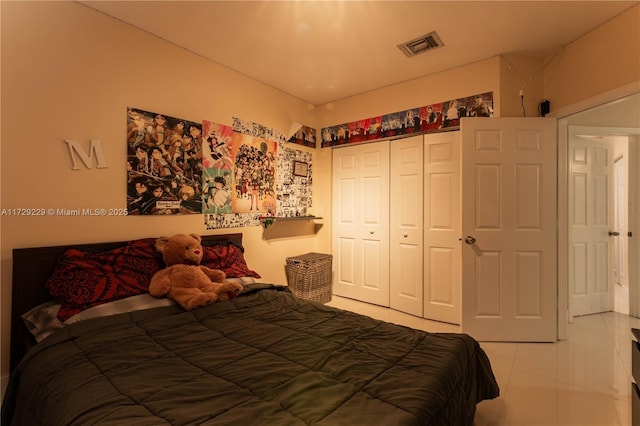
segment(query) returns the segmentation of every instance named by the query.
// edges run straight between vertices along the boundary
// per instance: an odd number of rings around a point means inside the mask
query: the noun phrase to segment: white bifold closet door
[[[334,267],[334,294],[388,307],[389,303],[389,141],[333,149],[333,235],[332,248]]]
[[[460,132],[442,133],[416,136],[391,142],[390,211],[390,283],[391,307],[400,311],[438,321],[461,324],[461,275],[460,146]]]
[[[424,135],[424,268],[424,318],[456,324],[460,324],[462,313],[461,300],[462,276],[461,229],[462,223],[461,200],[461,136],[459,131],[447,132]]]
[[[391,141],[390,182],[390,307],[419,317],[423,317],[423,136],[419,135],[403,139]]]
[[[336,295],[385,306],[420,317],[459,324],[461,311],[460,194],[460,132],[450,132],[333,149],[333,217],[334,291]]]

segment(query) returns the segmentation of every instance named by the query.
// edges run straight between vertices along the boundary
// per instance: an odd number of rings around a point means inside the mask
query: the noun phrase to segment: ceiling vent
[[[412,57],[416,55],[420,54],[433,49],[444,46],[444,45],[435,31],[397,46],[407,57]]]

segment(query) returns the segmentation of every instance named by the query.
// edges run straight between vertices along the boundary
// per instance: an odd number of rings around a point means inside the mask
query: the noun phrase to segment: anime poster
[[[382,116],[382,125],[381,125],[383,137],[387,137],[392,136],[399,134],[403,134],[404,132],[403,126],[404,126],[404,112],[396,112],[394,113],[386,114]]]
[[[208,129],[213,129],[216,136],[220,134],[229,136],[231,139],[227,144],[231,153],[232,172],[232,213],[219,214],[211,213],[204,215],[204,222],[207,230],[223,228],[231,228],[253,226],[262,226],[261,217],[268,215],[280,217],[295,217],[307,215],[307,209],[312,204],[312,183],[313,157],[311,153],[293,149],[285,141],[284,135],[275,129],[268,128],[257,123],[244,121],[235,117],[231,130],[226,126],[203,123],[203,132],[205,136],[205,142],[203,146],[203,163],[209,164],[207,149],[214,153],[215,149],[207,147],[207,137],[210,133]],[[262,203],[263,211],[251,210],[250,195],[248,191],[249,175],[244,179],[244,171],[236,169],[236,164],[249,164],[246,160],[238,159],[238,153],[251,151],[252,146],[259,152],[266,147],[267,153],[272,152],[277,162],[275,169],[275,188],[276,192],[275,203],[270,194],[262,198],[258,190],[258,207]],[[306,163],[308,172],[306,177],[297,175],[294,170],[294,163]],[[234,211],[234,199],[238,201],[236,204],[245,209],[245,212]],[[270,167],[267,167],[267,180],[272,182]],[[226,161],[214,168],[226,170]],[[248,145],[244,149],[237,148],[236,143]],[[216,146],[216,142],[210,142],[211,147]],[[216,160],[215,155],[211,155],[212,159]],[[262,147],[262,141],[267,144]]]
[[[234,167],[232,202],[232,209],[234,213],[274,213],[276,208],[275,197],[275,184],[277,164],[277,142],[269,139],[238,133],[232,133],[232,155]]]
[[[202,147],[203,181],[203,213],[210,213],[227,214],[232,213],[233,162],[232,155],[232,141],[233,129],[228,126],[205,120],[202,122],[204,139]]]
[[[307,126],[302,126],[287,142],[309,147],[314,148],[316,147],[316,130]]]
[[[349,124],[347,123],[342,124],[323,129],[322,136],[322,147],[329,146],[341,145],[344,144],[349,143]]]
[[[388,114],[382,116],[382,136],[387,137],[396,136],[420,131],[420,112],[418,107],[410,110]]]
[[[373,117],[369,119],[369,126],[368,131],[366,135],[366,140],[373,140],[377,139],[382,138],[382,116],[376,116],[378,117]]]
[[[277,192],[277,197],[276,216],[281,217],[299,217],[308,215],[307,209],[312,206],[312,193],[313,157],[312,153],[293,149],[284,146],[278,153]],[[296,173],[295,168],[295,164],[305,164],[307,168],[306,173]]]
[[[436,130],[442,127],[442,122],[443,118],[442,113],[442,103],[421,107],[420,109],[421,127],[421,131],[431,131]]]
[[[493,93],[489,92],[475,96],[476,97],[467,98],[468,102],[472,104],[469,109],[470,116],[475,117],[493,117],[494,110],[493,109]]]
[[[460,125],[460,118],[467,117],[493,117],[493,100],[492,93],[487,93],[469,97],[456,99],[443,103],[443,121],[442,128],[456,127]]]
[[[321,145],[322,147],[333,146],[333,142],[335,139],[336,129],[337,131],[336,126],[331,126],[333,127],[327,127],[322,129],[321,136]]]
[[[461,105],[459,99],[455,99],[450,101],[443,103],[443,123],[442,127],[446,128],[451,127],[455,127],[459,126],[459,118],[467,115],[464,109],[464,104]]]
[[[127,208],[130,215],[202,214],[202,196],[201,191],[202,181],[201,140],[202,124],[129,107],[127,111]]]
[[[352,122],[348,124],[349,140],[353,143],[357,142],[366,141],[369,133],[370,123],[371,119],[359,120],[361,121]]]

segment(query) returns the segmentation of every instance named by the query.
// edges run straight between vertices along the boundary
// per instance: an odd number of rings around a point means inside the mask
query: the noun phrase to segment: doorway
[[[568,270],[571,317],[613,311],[629,314],[628,258],[629,230],[627,226],[630,206],[628,194],[629,186],[634,186],[634,182],[630,182],[628,170],[629,142],[628,130],[616,128],[569,126],[569,156],[568,238],[569,260]]]
[[[570,249],[569,230],[569,184],[570,174],[569,143],[570,127],[590,128],[594,136],[625,136],[628,141],[629,151],[627,157],[628,187],[628,202],[636,205],[640,204],[640,185],[637,185],[640,173],[635,171],[640,168],[640,156],[635,153],[640,147],[640,93],[637,92],[621,97],[619,91],[611,94],[610,101],[603,103],[588,102],[580,109],[576,106],[570,111],[560,111],[554,116],[558,117],[558,142],[559,146],[558,165],[558,227],[559,231],[558,248],[558,275],[559,291],[558,296],[559,308],[558,335],[560,339],[568,338],[568,323],[572,321],[573,315],[571,299],[572,292],[569,283],[569,253]],[[636,213],[629,216],[626,225],[629,231],[634,233],[633,238],[628,238],[628,250],[626,255],[629,260],[626,276],[628,284],[628,302],[622,302],[629,310],[629,315],[640,318],[640,269],[637,265],[640,261],[640,242],[637,237],[637,232],[640,232],[640,209],[636,208]],[[617,309],[624,312],[621,308],[615,308],[614,300],[611,304],[611,310]],[[597,100],[603,101],[603,96]],[[613,155],[615,159],[619,155]]]

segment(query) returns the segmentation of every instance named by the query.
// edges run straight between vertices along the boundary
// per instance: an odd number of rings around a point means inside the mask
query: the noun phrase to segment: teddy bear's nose
[[[193,253],[197,255],[201,254],[200,253],[200,250],[194,250]]]

